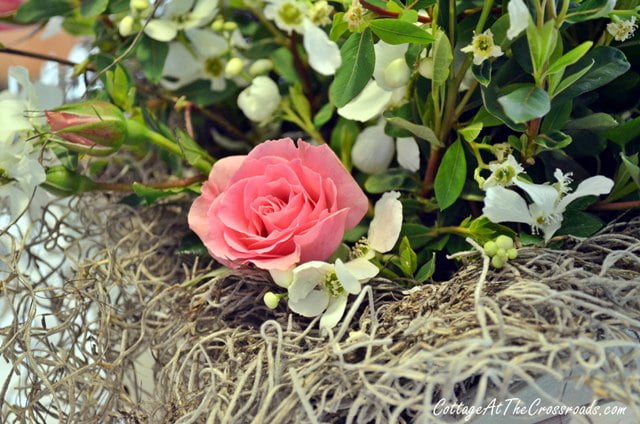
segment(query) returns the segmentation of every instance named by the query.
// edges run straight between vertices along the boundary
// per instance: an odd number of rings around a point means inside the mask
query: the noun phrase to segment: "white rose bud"
[[[418,71],[420,75],[427,79],[431,79],[433,78],[434,70],[434,62],[433,58],[429,57],[426,57],[421,60],[419,64]]]
[[[235,58],[230,59],[227,64],[225,68],[225,74],[228,78],[232,78],[237,76],[243,71],[244,65],[243,60],[237,57],[233,57]]]
[[[251,85],[243,90],[238,97],[237,104],[246,116],[251,120],[255,122],[264,122],[270,118],[277,110],[281,101],[281,98],[278,87],[275,82],[268,77],[264,76],[258,76],[252,81]]]
[[[126,37],[131,35],[135,32],[134,28],[135,24],[135,19],[131,16],[125,16],[120,22],[118,26],[119,31],[121,35],[121,36]]]
[[[273,69],[273,62],[269,59],[258,59],[250,66],[249,71],[249,75],[256,76],[268,73]]]

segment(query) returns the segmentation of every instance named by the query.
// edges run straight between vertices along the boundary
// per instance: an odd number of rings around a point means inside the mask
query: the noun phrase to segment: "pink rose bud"
[[[64,105],[56,109],[44,112],[57,142],[72,150],[96,156],[102,156],[110,154],[118,150],[126,138],[127,133],[126,120],[120,109],[110,103],[98,101],[90,101],[86,102]]]
[[[17,10],[24,1],[25,0],[0,0],[0,16],[2,17],[10,15],[16,12]]]
[[[339,246],[346,230],[355,227],[368,211],[368,198],[328,145],[315,146],[300,140],[296,145],[291,138],[267,141],[257,146],[246,156],[231,156],[217,161],[202,188],[202,194],[193,203],[188,218],[190,227],[201,239],[212,256],[223,264],[235,268],[249,263],[266,270],[286,270],[297,264],[314,260],[327,260]]]

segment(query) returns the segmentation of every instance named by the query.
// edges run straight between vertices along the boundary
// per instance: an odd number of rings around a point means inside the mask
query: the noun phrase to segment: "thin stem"
[[[442,155],[442,149],[437,147],[432,147],[431,149],[423,183],[423,190],[422,195],[425,196],[430,192],[433,187],[434,182],[435,178]]]
[[[485,0],[482,9],[481,15],[475,29],[475,33],[478,34],[482,33],[484,29],[484,26],[491,12],[494,1],[492,0]]]
[[[454,115],[457,119],[462,113],[465,107],[475,91],[478,85],[478,81],[474,79],[470,85],[469,89],[468,89],[458,105],[455,109],[455,111]]]
[[[197,175],[197,176],[181,179],[165,181],[154,183],[145,184],[144,186],[159,189],[164,189],[186,187],[198,182],[206,181],[207,177],[203,175]],[[126,192],[133,192],[132,184],[116,183],[96,182],[97,186],[97,190],[105,191]]]
[[[313,93],[311,86],[311,81],[309,75],[308,70],[303,61],[299,53],[298,48],[298,37],[296,33],[292,33],[289,40],[289,48],[294,60],[294,65],[295,69],[301,80],[303,85],[303,91],[307,97],[312,95]]]
[[[26,57],[46,61],[50,61],[58,63],[66,66],[75,67],[80,65],[72,61],[50,55],[34,52],[30,52],[12,48],[6,47],[0,43],[0,53],[2,53],[24,57]],[[94,72],[94,67],[88,66],[87,65],[86,69]]]
[[[600,202],[594,204],[588,209],[599,211],[608,211],[625,210],[635,208],[640,208],[640,199],[635,201],[630,201],[610,203]]]

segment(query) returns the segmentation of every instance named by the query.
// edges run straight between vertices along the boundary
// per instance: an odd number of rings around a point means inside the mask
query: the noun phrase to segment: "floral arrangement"
[[[185,240],[184,250],[210,256],[227,268],[257,268],[269,272],[275,285],[265,289],[264,303],[275,309],[283,299],[294,313],[319,319],[320,328],[329,329],[339,324],[351,295],[377,275],[410,286],[449,276],[457,267],[450,255],[479,244],[495,269],[505,267],[523,245],[561,246],[568,237],[587,237],[598,231],[612,212],[640,207],[639,43],[637,34],[638,0],[520,0],[475,2],[463,0],[350,0],[329,2],[304,0],[31,0],[0,2],[1,19],[8,24],[54,26],[75,35],[87,49],[85,60],[74,63],[58,58],[80,89],[63,93],[41,83],[31,83],[23,68],[10,71],[18,85],[0,96],[0,196],[14,223],[24,212],[38,187],[62,196],[94,191],[123,192],[122,201],[138,207],[180,196],[194,199],[186,221],[196,236]],[[126,164],[150,156],[166,164],[167,180],[135,181],[126,173]],[[121,181],[104,180],[105,168],[122,166]],[[0,52],[56,60],[4,45]]]

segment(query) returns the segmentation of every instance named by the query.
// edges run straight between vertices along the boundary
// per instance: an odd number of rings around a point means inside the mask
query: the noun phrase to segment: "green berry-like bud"
[[[498,248],[494,257],[498,257],[505,261],[505,263],[508,259],[507,253],[505,249],[499,248]]]
[[[510,259],[516,259],[518,255],[518,253],[517,249],[513,248],[506,250],[507,256]]]
[[[500,256],[496,255],[491,259],[491,263],[493,267],[498,269],[504,267],[504,266],[506,262],[507,261]]]
[[[514,240],[509,237],[505,235],[500,235],[495,240],[498,247],[507,250],[513,248],[514,244],[513,241]]]
[[[211,24],[211,29],[216,32],[220,32],[223,30],[224,26],[224,22],[222,19],[218,19]]]
[[[237,23],[230,21],[224,23],[223,28],[225,31],[229,31],[230,32],[236,30],[238,27]]]
[[[46,181],[42,185],[44,188],[53,193],[60,196],[67,196],[89,191],[97,188],[97,184],[90,179],[82,175],[76,173],[68,169],[61,165],[56,165],[46,170]]]
[[[250,76],[257,76],[261,75],[266,74],[272,70],[274,66],[273,63],[270,59],[258,59],[250,66],[249,71]]]
[[[486,255],[490,256],[490,257],[495,255],[498,249],[497,244],[493,241],[488,241],[484,244],[483,249]]]
[[[225,75],[230,78],[236,77],[242,72],[244,67],[244,63],[242,59],[235,57],[230,59],[227,64],[225,68]]]
[[[264,295],[263,299],[266,306],[270,309],[275,309],[278,305],[281,297],[272,292],[268,292]]]
[[[130,5],[132,9],[139,11],[143,11],[149,8],[150,6],[149,0],[131,0],[131,1]]]

